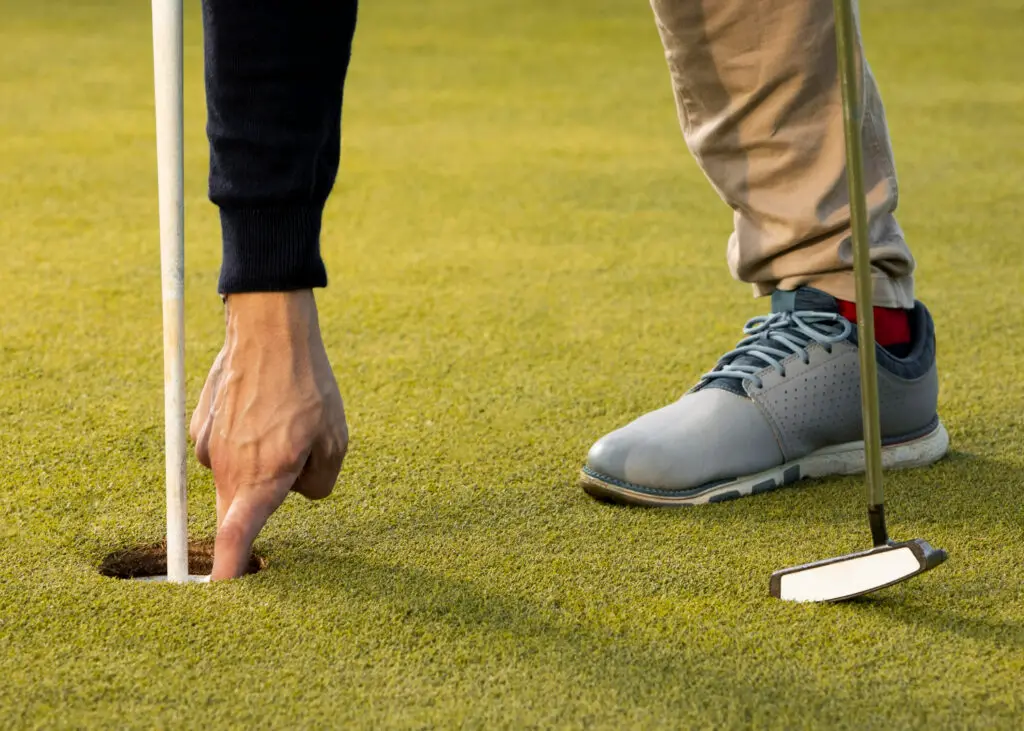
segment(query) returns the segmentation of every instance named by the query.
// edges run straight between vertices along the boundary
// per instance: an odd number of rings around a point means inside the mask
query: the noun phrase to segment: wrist
[[[239,293],[224,295],[225,315],[229,330],[234,327],[272,333],[284,329],[292,331],[314,329],[318,331],[317,312],[314,294],[311,289],[282,292],[263,292]]]

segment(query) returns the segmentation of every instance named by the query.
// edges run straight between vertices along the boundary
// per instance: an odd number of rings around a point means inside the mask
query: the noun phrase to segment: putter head
[[[773,573],[770,580],[770,592],[772,596],[786,601],[807,602],[833,602],[851,599],[906,580],[941,564],[949,556],[944,550],[934,548],[922,538],[873,548],[869,550],[780,570]]]

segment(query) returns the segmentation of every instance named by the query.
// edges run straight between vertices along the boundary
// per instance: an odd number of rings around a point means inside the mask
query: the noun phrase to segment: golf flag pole
[[[187,535],[185,396],[184,357],[184,229],[183,156],[183,39],[182,0],[152,0],[152,13],[161,265],[163,322],[166,498],[167,520],[167,582],[182,583],[188,581]]]

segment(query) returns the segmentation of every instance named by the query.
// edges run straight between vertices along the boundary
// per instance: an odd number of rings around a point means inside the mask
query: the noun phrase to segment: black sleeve
[[[206,90],[208,113],[207,132],[210,145],[209,197],[220,209],[223,240],[223,259],[218,290],[223,294],[258,291],[283,291],[326,286],[326,271],[320,255],[319,240],[323,207],[335,181],[339,163],[342,96],[356,21],[357,0],[203,0]]]

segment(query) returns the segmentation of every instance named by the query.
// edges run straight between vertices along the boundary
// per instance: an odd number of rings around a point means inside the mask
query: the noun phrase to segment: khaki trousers
[[[734,230],[728,242],[728,263],[735,278],[753,285],[756,296],[809,284],[846,301],[855,301],[842,109],[835,42],[832,0],[650,0],[667,59],[685,141],[715,189],[734,212]],[[863,143],[876,306],[912,307],[914,260],[894,215],[898,194],[894,163],[881,98],[869,68],[863,61]]]

